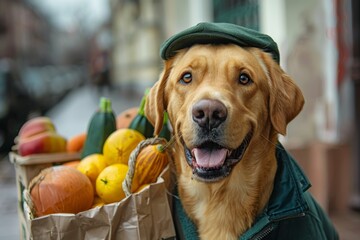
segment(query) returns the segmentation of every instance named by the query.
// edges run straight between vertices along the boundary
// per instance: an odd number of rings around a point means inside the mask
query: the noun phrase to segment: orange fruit
[[[77,167],[78,170],[87,176],[90,180],[95,190],[96,182],[96,180],[101,171],[107,166],[103,155],[101,154],[91,154],[82,159]]]
[[[127,129],[123,128],[124,129],[119,129],[109,135],[104,144],[103,149],[103,154],[105,158],[107,165],[110,165],[116,163],[128,164],[128,160],[131,153],[141,141],[146,138],[139,132],[135,130],[131,129]]]
[[[116,163],[109,166],[104,169],[99,175],[96,181],[96,191],[98,196],[106,203],[111,203],[120,201],[125,198],[125,194],[122,187],[122,183],[126,176],[128,170],[128,166],[120,163]],[[138,187],[135,180],[132,186],[136,189]]]
[[[67,166],[72,167],[76,169],[80,162],[80,160],[72,160],[74,161],[70,161],[62,164],[63,166]]]
[[[105,203],[100,197],[96,196],[94,199],[93,204],[91,208],[99,207],[105,205]]]
[[[122,112],[118,115],[117,114],[116,121],[116,125],[117,129],[124,128],[128,128],[133,119],[137,116],[138,112],[138,107],[134,107],[127,109]]]
[[[86,141],[87,133],[81,133],[79,134],[78,134],[69,138],[66,144],[66,148],[67,152],[81,152],[83,148],[85,141]]]

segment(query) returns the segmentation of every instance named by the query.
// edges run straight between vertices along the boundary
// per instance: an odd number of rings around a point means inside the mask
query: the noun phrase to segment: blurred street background
[[[17,192],[15,184],[15,171],[7,156],[23,123],[34,116],[45,115],[52,118],[59,133],[69,138],[86,130],[91,116],[96,110],[100,96],[108,96],[111,100],[116,114],[130,107],[138,106],[144,90],[156,81],[162,68],[159,49],[162,42],[175,33],[203,21],[226,22],[235,23],[269,34],[277,43],[280,51],[282,68],[294,79],[303,91],[306,103],[302,112],[288,127],[288,135],[281,140],[303,167],[313,185],[311,191],[336,224],[342,239],[358,239],[360,235],[360,117],[360,40],[359,1],[355,0],[198,0],[66,0],[58,1],[36,0],[0,0],[0,197],[0,239],[20,239],[20,228],[17,215]]]

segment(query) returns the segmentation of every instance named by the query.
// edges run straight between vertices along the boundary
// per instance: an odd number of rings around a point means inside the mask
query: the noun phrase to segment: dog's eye
[[[183,74],[180,80],[181,83],[185,84],[189,84],[192,80],[192,74],[190,73],[186,73],[184,74]]]
[[[246,85],[252,82],[251,78],[246,74],[242,73],[239,77],[239,83],[243,85]]]

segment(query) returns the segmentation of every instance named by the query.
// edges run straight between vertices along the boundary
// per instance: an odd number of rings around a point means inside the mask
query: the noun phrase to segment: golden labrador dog
[[[254,225],[257,219],[265,211],[273,191],[275,178],[278,166],[276,156],[278,134],[286,135],[287,124],[302,110],[304,102],[303,94],[294,82],[273,59],[270,54],[253,47],[243,47],[233,44],[196,44],[180,50],[170,59],[165,61],[164,69],[159,80],[151,89],[146,104],[146,115],[155,128],[155,134],[159,133],[162,127],[164,111],[167,111],[175,139],[174,148],[174,158],[179,196],[186,214],[195,225],[200,239],[237,239]]]

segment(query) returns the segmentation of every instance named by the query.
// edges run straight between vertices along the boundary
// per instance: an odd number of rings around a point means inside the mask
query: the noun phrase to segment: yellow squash
[[[149,145],[143,148],[138,155],[136,161],[135,169],[135,173],[133,179],[136,180],[139,186],[156,182],[156,181],[160,174],[164,169],[167,165],[169,161],[169,157],[162,144],[158,144],[154,145]]]
[[[118,129],[109,136],[106,140],[103,147],[103,154],[105,158],[107,165],[110,165],[115,163],[119,163],[128,164],[128,160],[131,153],[141,141],[145,139],[143,135],[136,130],[123,128],[124,129]]]

